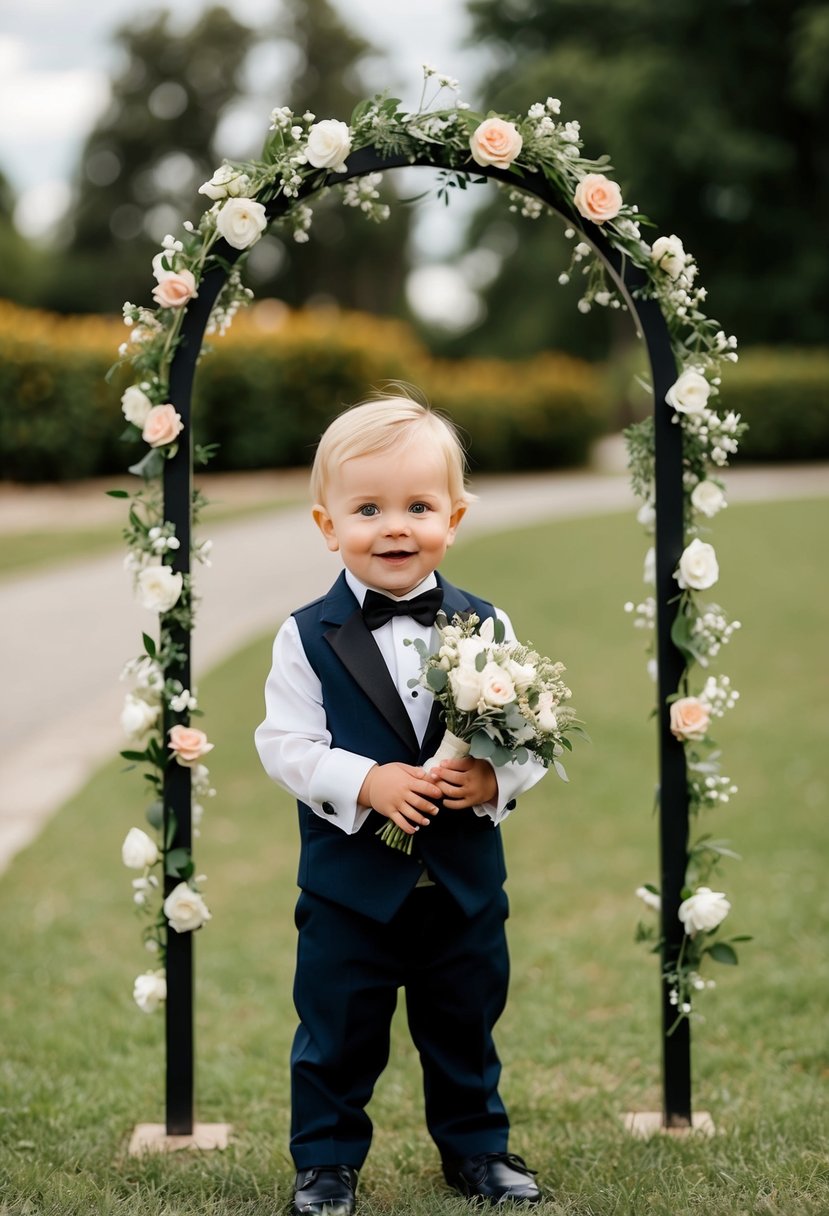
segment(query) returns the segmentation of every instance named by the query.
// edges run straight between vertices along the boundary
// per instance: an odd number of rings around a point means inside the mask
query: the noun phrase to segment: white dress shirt
[[[272,779],[304,803],[328,823],[332,823],[350,835],[359,830],[371,811],[358,803],[358,794],[368,773],[376,762],[372,758],[331,746],[332,738],[327,728],[320,681],[306,657],[295,618],[287,618],[274,640],[272,667],[265,686],[266,717],[255,732],[256,747],[265,770]],[[422,639],[433,652],[439,638],[434,627],[421,625],[410,617],[394,617],[372,633],[411,721],[419,743],[424,739],[433,703],[432,692],[420,686],[413,690],[407,683],[419,675],[420,663],[416,647],[404,644],[406,639]],[[534,786],[547,770],[532,758],[522,765],[511,763],[494,769],[499,790],[495,802],[473,808],[476,814],[500,822],[509,814],[514,796]],[[346,569],[345,577],[360,606],[368,588]],[[432,573],[404,598],[408,599],[437,585]],[[516,640],[507,614],[495,609],[505,626],[507,640]],[[322,803],[336,805],[336,817],[322,811]]]

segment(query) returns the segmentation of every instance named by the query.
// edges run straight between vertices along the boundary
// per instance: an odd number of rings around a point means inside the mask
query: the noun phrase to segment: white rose
[[[552,692],[544,690],[539,696],[534,712],[540,730],[546,733],[557,731],[558,725]]]
[[[474,667],[477,658],[481,653],[485,653],[485,647],[477,637],[460,638],[457,643],[457,652],[458,662],[461,667]]]
[[[316,168],[329,168],[337,172],[346,172],[345,160],[351,149],[351,134],[347,124],[338,120],[326,119],[312,125],[309,131],[305,154],[309,163]]]
[[[465,665],[452,670],[449,675],[449,681],[455,704],[460,711],[476,711],[482,692],[482,686],[481,673],[477,672],[474,665]]]
[[[197,930],[212,917],[201,895],[190,887],[185,881],[176,886],[163,902],[163,910],[174,932],[181,933]]]
[[[142,740],[154,725],[159,715],[159,706],[152,705],[142,698],[128,693],[120,718],[120,724],[126,736],[130,739],[135,741]]]
[[[149,972],[136,978],[133,991],[133,997],[135,1002],[142,1011],[148,1013],[154,1012],[160,1004],[166,1001],[167,995],[166,973],[162,970],[154,972]]]
[[[214,173],[211,179],[200,187],[198,192],[215,201],[228,197],[249,197],[251,182],[249,176],[229,165],[222,165]]]
[[[699,887],[694,894],[680,904],[678,915],[688,935],[692,936],[699,931],[707,932],[714,929],[726,918],[731,907],[730,903],[723,893],[713,891],[707,887]]]
[[[122,845],[122,860],[125,866],[132,869],[144,869],[155,864],[159,856],[156,844],[143,830],[133,827],[128,832]]]
[[[654,242],[651,252],[652,261],[667,273],[671,279],[676,279],[684,268],[686,261],[686,254],[681,239],[672,233],[671,237],[661,236]]]
[[[691,496],[691,501],[694,508],[710,518],[714,516],[727,505],[724,492],[717,483],[709,480],[703,480],[696,485]]]
[[[523,692],[532,684],[536,676],[536,671],[532,664],[521,664],[511,659],[507,659],[504,665],[510,676],[518,692]]]
[[[136,582],[139,601],[144,608],[160,613],[168,611],[175,605],[181,595],[183,584],[183,577],[181,573],[175,573],[168,565],[156,565],[147,567],[138,574]]]
[[[481,673],[481,697],[486,705],[494,707],[502,707],[516,699],[516,690],[512,678],[506,670],[497,663],[490,662],[485,665]]]
[[[642,886],[636,889],[636,894],[643,902],[646,906],[657,912],[661,910],[661,899],[660,895],[651,891],[646,887]]]
[[[654,506],[649,502],[645,502],[639,509],[636,516],[637,522],[647,529],[651,530],[656,522],[656,512]]]
[[[216,227],[219,233],[234,249],[246,249],[256,243],[267,226],[266,208],[259,202],[243,198],[229,198],[217,213],[216,220]]]
[[[674,575],[680,587],[701,590],[708,589],[717,582],[719,571],[714,547],[695,538],[685,549],[680,559],[678,569]]]
[[[650,585],[655,585],[656,577],[656,557],[655,548],[651,546],[646,553],[643,568],[643,582]]]
[[[152,402],[147,396],[136,384],[126,389],[121,398],[122,411],[126,420],[139,427],[143,427],[152,406]]]
[[[666,402],[679,412],[690,415],[701,413],[705,408],[711,392],[711,385],[701,373],[693,369],[685,370],[668,391],[665,398]]]

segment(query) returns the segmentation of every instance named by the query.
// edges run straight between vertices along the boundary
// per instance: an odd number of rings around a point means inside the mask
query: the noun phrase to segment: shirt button
[[[511,811],[516,808],[516,800],[512,799],[506,804],[505,809]]]
[[[325,800],[321,805],[322,811],[327,815],[336,816],[337,812],[331,803]]]

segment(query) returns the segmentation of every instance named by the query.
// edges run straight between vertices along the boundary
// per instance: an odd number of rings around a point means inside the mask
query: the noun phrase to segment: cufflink
[[[327,801],[323,801],[321,805],[322,811],[327,815],[336,816],[337,812],[331,803]]]
[[[506,803],[505,809],[511,811],[515,808],[517,804],[515,799],[512,799]]]

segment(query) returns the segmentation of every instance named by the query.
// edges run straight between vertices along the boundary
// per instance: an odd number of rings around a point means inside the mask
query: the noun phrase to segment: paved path
[[[139,652],[141,630],[155,632],[155,617],[135,605],[120,552],[91,560],[75,561],[0,582],[0,660],[6,694],[0,730],[0,871],[36,836],[46,819],[80,788],[99,764],[116,754],[123,742],[118,720],[125,690],[116,678],[126,660]],[[304,506],[213,526],[213,568],[198,571],[197,587],[203,598],[193,650],[195,680],[250,639],[275,628],[291,609],[327,588],[336,569]],[[634,504],[624,474],[608,472],[479,479],[474,488],[480,496],[464,522],[461,538],[555,518],[596,515],[632,509]],[[736,470],[727,475],[731,502],[829,495],[829,466],[812,466]],[[0,495],[0,530],[23,530],[45,525],[50,517],[43,504],[50,492],[13,494],[5,487]],[[76,525],[101,508],[100,488],[83,511],[81,495],[72,516]],[[58,495],[49,510],[65,520]]]

